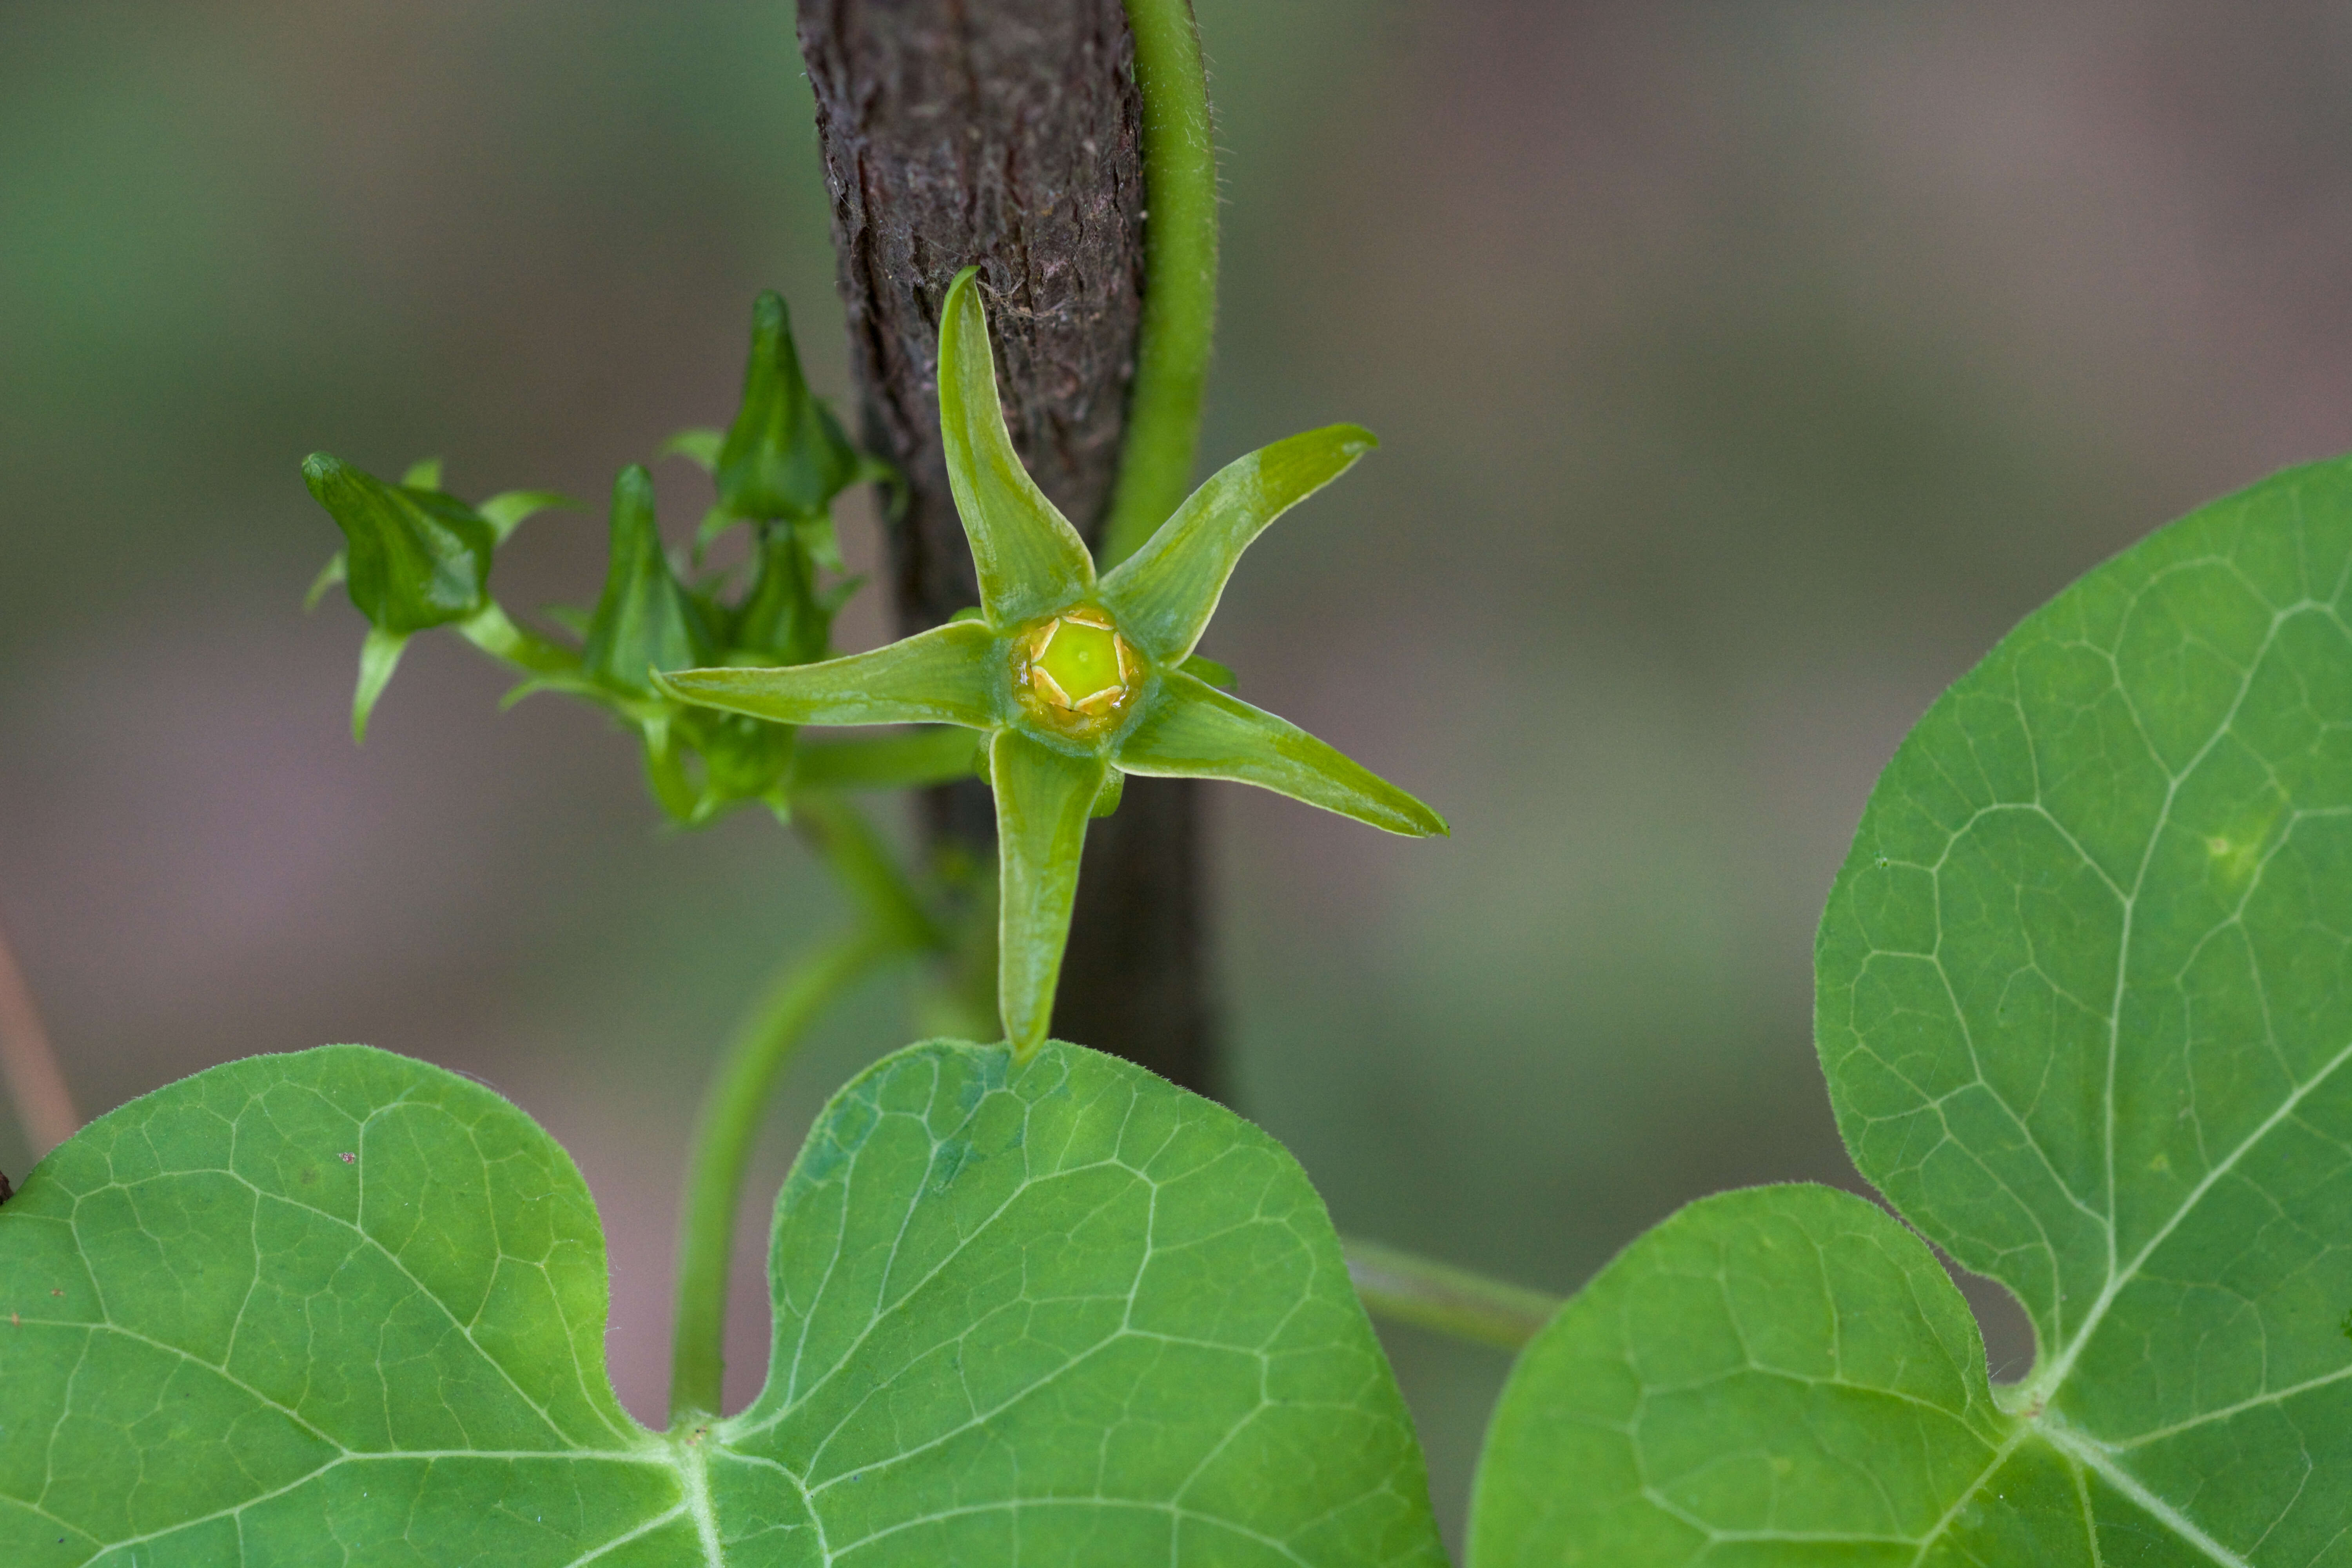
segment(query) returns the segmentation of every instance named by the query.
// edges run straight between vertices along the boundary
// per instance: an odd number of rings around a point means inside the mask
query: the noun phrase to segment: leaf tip
[[[306,484],[315,498],[320,499],[323,505],[322,489],[349,472],[346,465],[328,452],[319,451],[308,455],[301,463],[301,472]]]
[[[624,467],[616,477],[613,501],[616,508],[624,504],[650,507],[654,495],[654,484],[649,469],[643,463],[632,463]]]
[[[394,672],[408,637],[404,634],[389,633],[372,626],[362,645],[358,680],[354,694],[352,725],[354,743],[363,745],[371,714]]]
[[[1451,837],[1450,825],[1444,817],[1411,794],[1381,781],[1388,797],[1380,803],[1383,809],[1379,816],[1360,814],[1359,819],[1387,831],[1415,838]]]
[[[348,565],[345,552],[337,552],[321,570],[305,595],[301,606],[305,614],[313,613],[331,587],[347,580]]]
[[[942,300],[940,318],[941,354],[944,363],[950,352],[950,345],[960,331],[977,331],[984,340],[987,332],[985,307],[980,296],[981,268],[976,264],[964,268],[955,274]],[[969,327],[964,323],[968,315],[971,319]],[[943,379],[950,374],[943,368],[941,373]]]
[[[675,433],[656,447],[656,461],[674,457],[685,458],[707,473],[714,473],[724,442],[724,432],[709,427],[690,427]]]

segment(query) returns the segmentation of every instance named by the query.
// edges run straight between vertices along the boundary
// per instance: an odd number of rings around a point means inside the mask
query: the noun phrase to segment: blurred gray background
[[[1297,1152],[1344,1227],[1564,1292],[1687,1197],[1788,1177],[1851,1182],[1810,1048],[1809,947],[1818,909],[1874,776],[1916,714],[2026,610],[2154,524],[2282,465],[2352,444],[2352,19],[2321,4],[1896,5],[1528,0],[1201,0],[1229,195],[1223,326],[1205,460],[1342,417],[1379,430],[1385,448],[1255,547],[1204,650],[1241,668],[1246,695],[1325,735],[1450,815],[1452,841],[1408,844],[1237,787],[1214,795],[1220,964],[1240,1106]],[[499,714],[501,674],[452,639],[421,639],[357,751],[345,728],[361,623],[339,595],[306,619],[299,596],[338,539],[295,471],[316,447],[383,472],[437,452],[460,494],[548,485],[593,499],[671,429],[730,415],[752,293],[784,289],[820,390],[846,392],[823,190],[786,0],[0,0],[0,910],[89,1112],[236,1055],[358,1038],[462,1068],[507,1091],[575,1151],[612,1230],[615,1380],[641,1415],[661,1408],[675,1173],[703,1069],[761,978],[841,913],[792,837],[754,816],[686,837],[659,831],[627,743],[595,715],[549,698]],[[1399,1331],[1390,1342],[1430,1451],[1439,1510],[1454,1530],[1504,1357]],[[826,1028],[778,1109],[755,1210],[827,1090],[908,1034],[902,994],[878,986]],[[500,560],[498,590],[517,609],[594,595],[602,514],[534,520]],[[757,1385],[764,1330],[755,1247],[739,1277],[735,1388]],[[681,538],[708,493],[667,464],[664,510]],[[1996,1372],[2031,1355],[2014,1313],[1992,1303]],[[851,647],[884,635],[871,595],[844,622]],[[0,1170],[23,1171],[25,1139],[0,1117]],[[854,512],[850,552],[872,559],[871,518]]]

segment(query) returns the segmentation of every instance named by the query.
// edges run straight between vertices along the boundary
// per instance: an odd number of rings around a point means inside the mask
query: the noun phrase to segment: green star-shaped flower
[[[1085,542],[1023,468],[1004,424],[975,268],[954,279],[942,308],[939,372],[942,434],[953,494],[972,549],[982,601],[979,613],[864,654],[787,668],[696,668],[657,678],[675,698],[793,725],[946,722],[988,732],[988,777],[996,796],[1000,852],[999,1004],[1006,1037],[1023,1059],[1045,1040],[1071,916],[1087,821],[1114,807],[1124,774],[1215,778],[1257,784],[1396,833],[1427,837],[1448,831],[1435,812],[1296,726],[1215,689],[1186,667],[1243,550],[1280,514],[1342,473],[1377,443],[1363,428],[1340,425],[1293,437],[1235,461],[1199,488],[1133,557],[1100,578]]]

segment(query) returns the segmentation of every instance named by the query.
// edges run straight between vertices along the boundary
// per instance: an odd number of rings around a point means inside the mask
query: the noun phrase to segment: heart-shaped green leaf
[[[743,1415],[666,1436],[643,1430],[614,1402],[601,1360],[606,1306],[604,1247],[590,1197],[563,1151],[504,1100],[453,1074],[356,1046],[252,1059],[206,1072],[112,1112],[53,1153],[0,1211],[0,1562],[13,1568],[404,1564],[421,1568],[782,1568],[793,1564],[1442,1564],[1411,1430],[1319,1204],[1294,1163],[1263,1132],[1133,1067],[1059,1044],[1017,1069],[1003,1049],[934,1042],[890,1057],[842,1091],[814,1130],[781,1200],[773,1262],[778,1347],[768,1391]]]
[[[1637,1243],[1532,1345],[1512,1378],[1483,1463],[1472,1536],[1475,1568],[1541,1563],[2252,1564],[2339,1563],[2352,1547],[2352,461],[2295,469],[2195,513],[2095,571],[2023,624],[1923,719],[1880,780],[1829,902],[1817,945],[1817,1035],[1840,1124],[1859,1167],[1929,1241],[2014,1291],[2034,1321],[2039,1358],[2023,1384],[1989,1397],[1956,1290],[1899,1227],[1825,1195],[1756,1194],[1688,1212]]]
[[[2048,1454],[2018,1454],[1988,1385],[1981,1340],[1967,1309],[1930,1251],[1880,1208],[1825,1187],[1788,1185],[1727,1194],[1691,1205],[1634,1244],[1570,1302],[1524,1352],[1494,1419],[1474,1501],[1471,1560],[1477,1568],[1688,1563],[1868,1565],[1943,1562],[2007,1568],[2068,1563],[2066,1532],[2029,1538],[2051,1553],[2015,1552],[2016,1500],[2045,1500]],[[1952,1507],[1990,1479],[1998,1484],[1963,1521]],[[2071,1479],[2056,1493],[2073,1504]]]

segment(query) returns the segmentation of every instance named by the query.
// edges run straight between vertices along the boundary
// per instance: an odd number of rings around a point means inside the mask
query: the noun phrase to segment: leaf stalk
[[[3,932],[0,932],[0,1082],[16,1106],[37,1159],[63,1142],[77,1131],[81,1122],[52,1044],[36,1007],[33,996]]]
[[[1384,1245],[1350,1237],[1344,1244],[1350,1280],[1367,1309],[1375,1316],[1428,1330],[1466,1342],[1516,1351],[1531,1340],[1564,1303],[1559,1298],[1498,1280]]]
[[[730,1045],[709,1086],[691,1142],[680,1231],[670,1406],[673,1426],[680,1427],[721,1414],[727,1308],[736,1222],[752,1151],[782,1075],[817,1019],[835,1003],[887,963],[942,946],[945,940],[866,817],[835,797],[814,792],[793,797],[793,817],[860,909],[858,930],[782,967]]]
[[[719,1415],[722,1396],[727,1299],[736,1218],[751,1152],[777,1082],[813,1024],[831,1004],[877,970],[910,950],[902,936],[892,931],[867,928],[788,964],[780,972],[730,1044],[707,1094],[693,1136],[681,1226],[670,1407],[674,1426]]]

